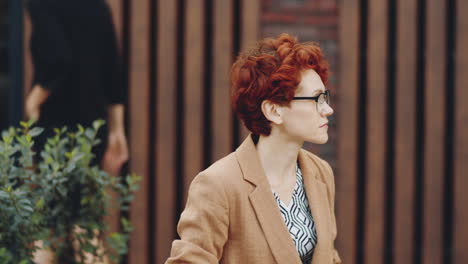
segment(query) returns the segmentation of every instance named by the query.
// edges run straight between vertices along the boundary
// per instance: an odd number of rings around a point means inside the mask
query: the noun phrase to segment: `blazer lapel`
[[[249,194],[249,198],[270,249],[277,263],[302,263],[282,217],[261,164],[253,141],[250,135],[247,138],[236,151],[236,156],[241,168],[245,180],[253,184],[256,188]]]
[[[301,150],[299,154],[299,165],[302,171],[303,175],[305,189],[312,214],[316,227],[318,239],[313,257],[312,264],[319,264],[330,263],[330,258],[331,254],[329,245],[332,243],[330,235],[331,234],[329,205],[328,205],[326,185],[318,179],[317,175],[319,172],[319,167],[309,158],[304,150]]]

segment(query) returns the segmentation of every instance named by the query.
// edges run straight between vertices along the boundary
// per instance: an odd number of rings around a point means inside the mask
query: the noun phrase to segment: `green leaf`
[[[33,118],[34,119],[30,119],[28,122],[28,126],[31,127],[37,122],[37,120]]]
[[[94,136],[94,131],[91,129],[86,129],[85,134],[88,139],[92,139]]]
[[[33,137],[35,137],[41,134],[44,130],[44,129],[39,127],[35,127],[29,131],[29,134]]]
[[[38,200],[37,201],[35,207],[40,210],[43,209],[45,202],[44,198],[42,197]]]
[[[0,199],[8,199],[9,197],[8,193],[4,191],[0,191]]]
[[[64,186],[60,186],[62,185],[58,186],[57,187],[57,191],[62,195],[60,196],[65,197],[67,193],[67,191]]]
[[[77,166],[73,163],[71,164],[70,165],[66,167],[64,172],[67,173],[71,173],[76,167]]]
[[[9,143],[10,145],[13,139],[13,137],[4,132],[4,134],[2,136],[3,141],[7,144],[9,145]]]
[[[24,210],[32,213],[34,210],[31,206],[22,206],[23,211]]]
[[[99,128],[103,126],[105,122],[104,120],[100,119],[96,120],[95,120],[92,125],[93,127],[96,131],[100,129]]]
[[[27,143],[24,138],[25,137],[16,136],[16,140],[23,146],[27,145]]]

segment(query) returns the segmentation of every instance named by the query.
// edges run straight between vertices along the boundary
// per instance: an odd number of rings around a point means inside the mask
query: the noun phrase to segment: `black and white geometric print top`
[[[303,264],[310,264],[311,262],[314,250],[317,243],[317,234],[315,225],[308,202],[304,186],[301,169],[296,164],[296,185],[291,199],[289,205],[285,205],[280,199],[276,192],[273,193],[290,234],[301,259]]]

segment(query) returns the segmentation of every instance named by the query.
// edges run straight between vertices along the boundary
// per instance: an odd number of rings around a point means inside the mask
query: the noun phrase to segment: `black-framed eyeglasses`
[[[319,110],[318,107],[324,105],[324,103],[328,103],[326,104],[330,105],[330,94],[329,90],[326,90],[326,91],[314,97],[293,97],[293,100],[312,100],[316,101],[317,105],[317,110]]]

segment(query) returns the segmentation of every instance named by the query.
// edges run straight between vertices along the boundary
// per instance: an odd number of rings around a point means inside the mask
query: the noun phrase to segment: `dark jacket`
[[[107,118],[107,105],[124,103],[125,95],[122,79],[122,70],[110,8],[104,0],[29,0],[27,6],[32,22],[31,51],[34,68],[34,76],[33,85],[39,84],[44,88],[51,91],[51,95],[41,107],[40,124],[47,126],[73,125],[77,123],[87,124],[98,118]]]

